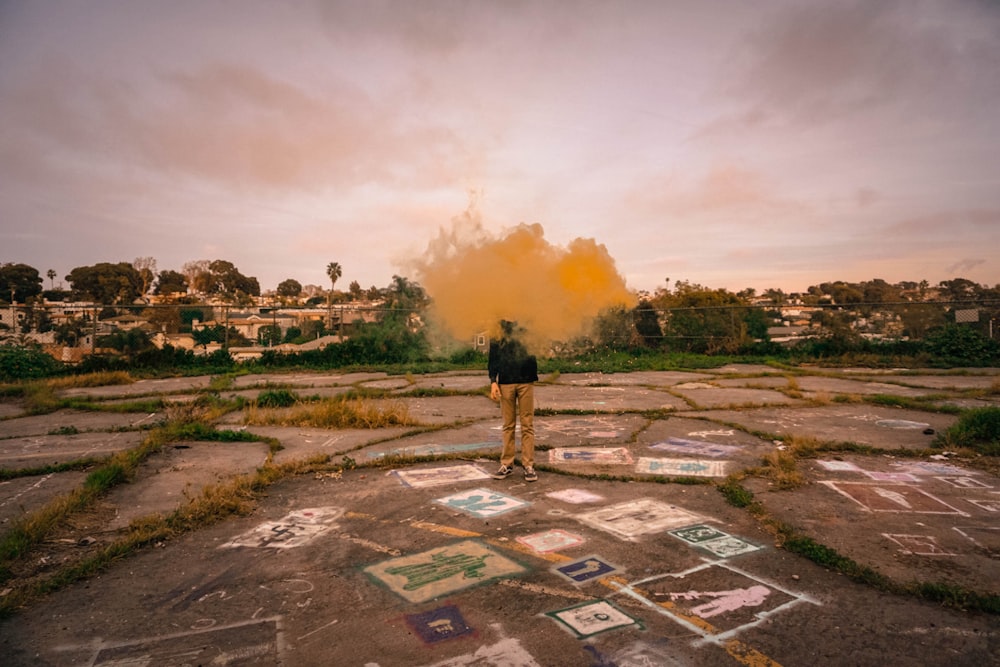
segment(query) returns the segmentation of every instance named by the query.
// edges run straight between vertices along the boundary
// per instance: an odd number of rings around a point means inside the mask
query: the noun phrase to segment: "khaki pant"
[[[515,458],[515,420],[519,420],[521,431],[521,463],[525,468],[534,467],[534,427],[533,422],[534,402],[533,395],[534,386],[531,382],[520,384],[499,384],[501,395],[500,401],[503,424],[502,429],[503,442],[500,463],[505,466],[512,466]]]

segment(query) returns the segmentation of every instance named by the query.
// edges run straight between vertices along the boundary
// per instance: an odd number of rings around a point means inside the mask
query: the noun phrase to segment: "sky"
[[[556,249],[588,242],[607,254],[630,290],[654,291],[680,279],[713,288],[799,291],[832,280],[940,281],[961,277],[992,287],[1000,280],[1000,3],[987,0],[713,0],[527,1],[394,0],[322,1],[0,0],[0,260],[57,272],[56,286],[73,267],[154,257],[161,272],[197,260],[227,259],[269,291],[286,279],[328,287],[327,263],[343,267],[338,286],[387,287],[395,275],[414,278],[435,258],[435,244],[474,218],[477,232],[494,241],[527,225]]]

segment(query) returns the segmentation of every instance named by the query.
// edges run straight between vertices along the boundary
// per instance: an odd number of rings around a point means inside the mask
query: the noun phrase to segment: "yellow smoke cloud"
[[[426,255],[416,266],[418,280],[433,301],[431,314],[435,322],[457,340],[467,340],[484,331],[496,337],[500,319],[515,320],[524,331],[525,341],[537,354],[554,341],[566,341],[586,332],[589,324],[602,310],[615,306],[634,307],[637,298],[626,286],[605,246],[591,239],[577,238],[564,248],[546,242],[541,224],[521,224],[498,237],[488,234],[475,213],[467,213],[455,221],[451,230],[443,230],[429,245]]]

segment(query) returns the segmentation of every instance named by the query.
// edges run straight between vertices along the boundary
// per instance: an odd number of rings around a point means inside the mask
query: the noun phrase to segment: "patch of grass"
[[[321,401],[317,404],[286,409],[264,409],[254,406],[249,407],[245,423],[255,425],[302,426],[321,428],[381,428],[399,425],[412,425],[407,406],[400,401],[379,403],[361,399],[351,399],[341,396]]]
[[[969,448],[980,454],[990,456],[1000,456],[1000,407],[985,407],[964,411],[959,417],[957,421],[935,439],[935,446],[950,448]]]
[[[282,408],[289,407],[300,401],[299,396],[294,392],[287,389],[270,389],[259,393],[256,399],[256,406],[264,408]]]
[[[728,503],[734,507],[741,508],[749,508],[755,505],[756,501],[753,492],[747,489],[741,485],[736,477],[730,476],[722,483],[717,487]]]
[[[790,534],[785,539],[782,546],[785,550],[803,557],[823,567],[843,574],[854,581],[875,587],[888,592],[901,592],[900,587],[891,580],[868,566],[864,566],[849,558],[840,554],[835,550],[817,542],[811,538],[797,533],[789,529]]]
[[[86,470],[100,464],[102,460],[94,458],[86,458],[69,462],[32,468],[11,469],[5,468],[0,468],[0,481],[5,481],[18,478],[48,475],[54,473],[73,471]]]
[[[788,490],[801,487],[805,482],[804,477],[797,467],[797,457],[794,452],[786,449],[773,451],[764,456],[762,460],[762,466],[758,469],[760,475],[770,480],[775,489]]]
[[[947,397],[943,395],[931,395],[914,398],[882,394],[874,394],[864,398],[864,402],[875,405],[908,409],[913,410],[934,412],[948,414],[958,414],[963,410],[956,406],[944,404],[938,404],[934,402]]]
[[[126,371],[103,371],[92,373],[60,377],[46,380],[45,384],[54,389],[80,388],[119,385],[130,384],[135,381]]]
[[[952,607],[973,611],[995,614],[1000,614],[1000,595],[977,593],[952,584],[931,582],[917,582],[910,587],[910,591],[919,598]]]
[[[223,375],[215,376],[211,378],[207,387],[204,391],[211,393],[215,393],[232,389],[235,384],[236,375],[230,374],[225,374]]]
[[[74,426],[70,425],[71,426],[64,426],[53,429],[48,431],[48,435],[73,435],[81,433],[78,428]]]

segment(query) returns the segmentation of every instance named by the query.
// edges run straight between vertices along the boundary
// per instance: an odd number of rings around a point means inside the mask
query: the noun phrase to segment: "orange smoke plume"
[[[474,213],[467,212],[462,218],[456,220],[450,233],[442,229],[438,238],[430,243],[426,255],[416,268],[419,281],[433,301],[432,318],[456,340],[469,340],[483,331],[495,337],[501,319],[516,321],[524,331],[525,342],[536,352],[543,351],[552,341],[566,341],[586,332],[589,324],[602,310],[615,306],[634,307],[637,298],[626,286],[605,246],[591,239],[578,238],[563,248],[546,242],[541,224],[520,224],[497,239],[486,232]]]

